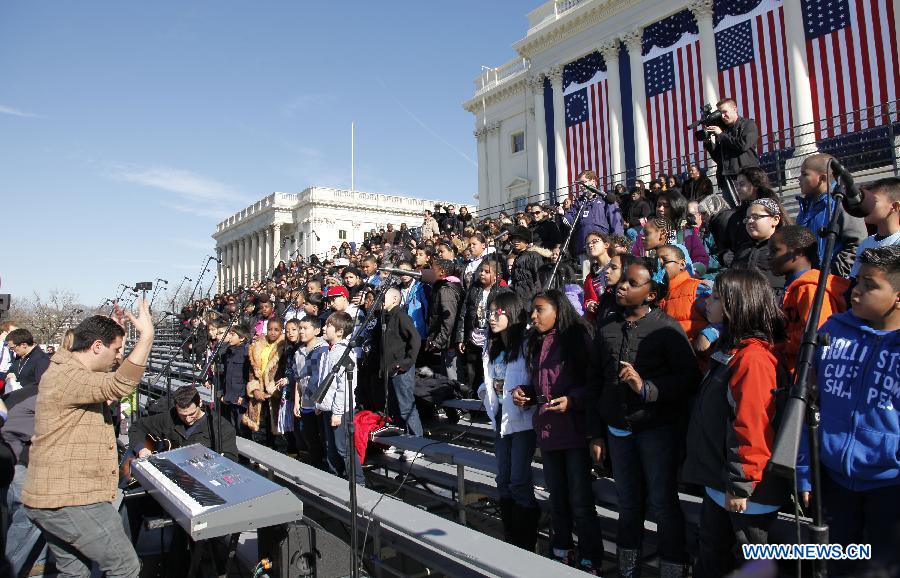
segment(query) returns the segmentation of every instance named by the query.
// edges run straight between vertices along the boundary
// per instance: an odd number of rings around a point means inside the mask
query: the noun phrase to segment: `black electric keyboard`
[[[132,473],[145,489],[194,540],[199,540],[291,522],[302,518],[302,503],[291,491],[200,445],[192,445],[132,461]]]

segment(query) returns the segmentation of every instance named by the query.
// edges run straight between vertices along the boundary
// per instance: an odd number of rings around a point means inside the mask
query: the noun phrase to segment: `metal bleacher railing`
[[[900,176],[900,101],[892,101],[862,108],[838,115],[760,135],[759,141],[760,165],[767,173],[773,186],[783,198],[788,209],[793,200],[790,196],[797,193],[796,181],[802,159],[816,152],[826,152],[839,158],[847,170],[859,174],[863,181],[888,176]],[[691,165],[697,165],[704,169],[710,167],[710,156],[701,148],[700,152],[688,154],[621,172],[600,175],[601,187],[609,191],[618,183],[631,185],[637,177],[646,182],[662,174],[679,176],[684,181]],[[568,190],[564,188],[557,191],[547,191],[514,198],[499,204],[479,207],[479,217],[496,217],[502,211],[509,213],[521,211],[528,202],[556,203],[566,196]],[[575,181],[575,175],[569,175],[569,181]],[[687,138],[694,138],[691,133],[686,133]],[[715,182],[714,174],[709,177]]]
[[[404,462],[389,453],[370,452],[365,467],[369,481],[390,494],[381,494],[370,489],[359,489],[363,558],[366,568],[375,575],[412,576],[426,569],[448,575],[513,576],[565,575],[575,571],[533,554],[526,553],[491,537],[497,527],[498,495],[494,479],[498,468],[493,452],[493,432],[484,418],[483,406],[477,400],[447,400],[442,407],[468,415],[468,425],[439,416],[426,422],[426,438],[401,435],[376,439],[381,444],[415,452],[416,459]],[[289,456],[241,437],[238,448],[242,458],[265,475],[295,492],[304,503],[304,511],[315,521],[330,519],[346,529],[350,521],[348,482],[300,462]],[[181,361],[181,340],[174,324],[159,328],[147,370],[138,392],[143,406],[165,394],[167,382],[174,389],[195,380],[196,372],[192,363]],[[598,476],[593,485],[600,527],[609,559],[613,559],[618,505],[614,480]],[[775,542],[791,543],[797,541],[797,525],[803,540],[809,520],[781,512],[771,534]],[[701,498],[683,491],[679,497],[686,521],[689,551],[697,553],[697,533]],[[644,564],[652,567],[658,538],[656,524],[652,519],[645,522]],[[538,500],[545,512],[550,509],[539,455],[532,467]],[[542,543],[546,544],[549,514],[543,515]],[[174,355],[170,375],[158,376]],[[208,400],[208,391],[200,388]]]

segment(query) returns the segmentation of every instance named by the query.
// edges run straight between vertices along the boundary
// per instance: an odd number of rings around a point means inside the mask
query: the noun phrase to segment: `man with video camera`
[[[756,121],[738,116],[736,101],[729,97],[718,101],[716,111],[706,111],[697,128],[696,136],[717,164],[716,175],[719,188],[725,199],[733,209],[738,203],[733,181],[740,170],[746,167],[754,167],[759,166],[757,147],[759,132]]]

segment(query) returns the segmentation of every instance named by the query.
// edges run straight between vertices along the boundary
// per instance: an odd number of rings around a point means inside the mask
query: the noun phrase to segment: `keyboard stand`
[[[190,543],[191,558],[187,578],[199,578],[212,575],[218,578],[227,578],[232,563],[236,555],[239,533],[235,533],[221,538],[227,538],[227,550],[224,566],[219,574],[218,562],[219,558],[215,553],[217,542],[221,543],[220,538],[202,540]],[[204,572],[201,565],[205,556],[211,566],[206,567]],[[210,570],[215,567],[215,571]],[[198,575],[198,571],[203,573]]]

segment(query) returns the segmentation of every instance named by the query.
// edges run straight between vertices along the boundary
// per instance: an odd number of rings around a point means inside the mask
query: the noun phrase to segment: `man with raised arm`
[[[117,320],[95,315],[85,320],[74,329],[74,340],[71,351],[61,350],[55,354],[41,380],[36,403],[35,430],[30,450],[28,474],[22,496],[28,517],[43,530],[59,571],[64,576],[90,576],[90,562],[96,562],[106,577],[138,577],[140,568],[138,557],[124,531],[121,519],[112,504],[116,497],[118,477],[116,442],[107,400],[122,398],[132,393],[140,382],[153,341],[154,329],[147,302],[141,300],[137,317],[126,311],[124,315],[140,335],[127,359],[123,360],[114,373],[110,371],[121,357],[124,337],[124,317]]]

